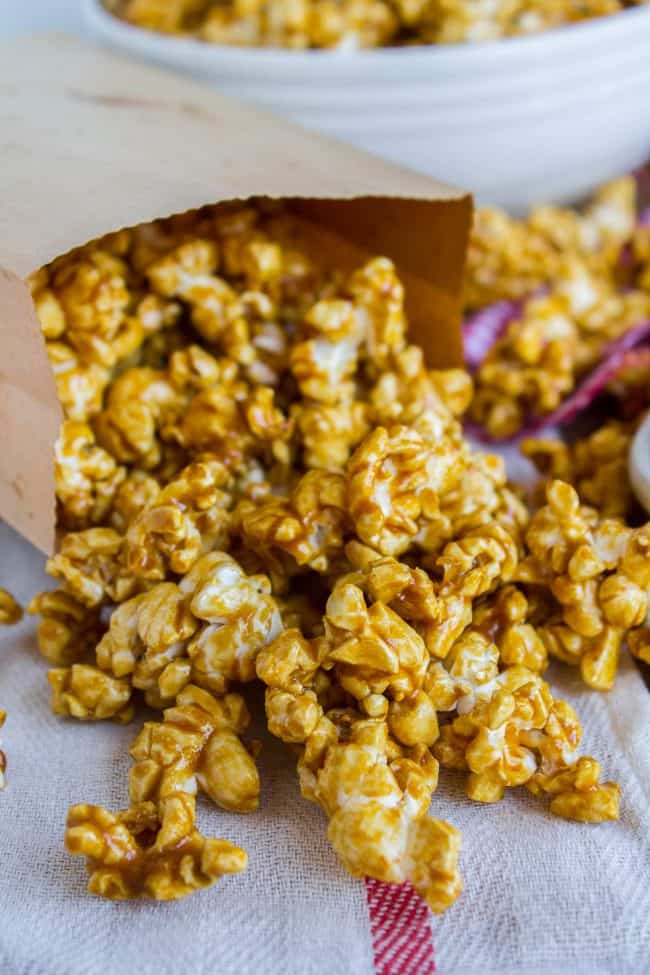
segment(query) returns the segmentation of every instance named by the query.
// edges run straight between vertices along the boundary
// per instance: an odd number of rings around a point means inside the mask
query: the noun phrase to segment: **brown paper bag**
[[[98,48],[65,37],[49,36],[0,44],[0,131],[1,135],[0,246],[0,515],[43,551],[52,552],[55,535],[53,447],[62,418],[36,314],[23,278],[55,257],[108,232],[220,201],[262,196],[283,198],[338,265],[355,262],[372,253],[393,258],[407,288],[407,305],[412,339],[423,345],[430,365],[457,365],[462,359],[460,328],[460,292],[471,209],[471,198],[456,190],[224,98],[192,82],[112,56]]]

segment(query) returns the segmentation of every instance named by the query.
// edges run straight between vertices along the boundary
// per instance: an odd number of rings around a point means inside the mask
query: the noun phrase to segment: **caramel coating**
[[[468,771],[466,788],[468,796],[475,801],[492,803],[501,800],[507,787],[525,785],[536,795],[552,795],[551,812],[564,818],[595,823],[618,818],[620,788],[613,782],[600,783],[600,764],[591,757],[577,757],[576,753],[582,733],[577,717],[568,703],[554,699],[547,684],[526,668],[515,664],[480,685],[476,703],[467,711],[462,708],[452,722],[443,726],[439,740],[434,747],[434,753],[442,765]]]
[[[130,808],[116,815],[103,808],[84,804],[75,805],[69,811],[65,839],[68,852],[86,857],[90,892],[109,899],[129,899],[144,896],[162,900],[179,899],[216,882],[224,874],[243,872],[248,864],[245,852],[227,841],[202,837],[195,825],[195,797],[198,787],[223,808],[244,813],[256,809],[259,802],[259,778],[254,761],[237,736],[248,726],[249,716],[241,696],[232,693],[220,699],[191,685],[179,694],[176,706],[165,711],[163,722],[146,722],[130,751],[136,762],[129,775]]]
[[[33,598],[28,607],[29,614],[40,615],[37,633],[39,651],[45,659],[59,667],[66,667],[82,660],[93,651],[102,634],[103,628],[99,611],[95,609],[90,609],[73,596],[61,589],[56,591],[42,593]]]
[[[112,455],[97,445],[93,429],[86,423],[70,420],[65,420],[55,447],[55,488],[58,501],[58,524],[70,530],[83,529],[102,524],[111,510],[117,493],[126,476],[126,470]]]
[[[243,872],[247,866],[247,855],[242,849],[224,840],[203,837],[194,826],[193,809],[188,809],[182,801],[177,801],[165,809],[165,820],[161,820],[154,804],[147,803],[113,814],[104,808],[86,804],[76,804],[68,813],[65,842],[69,853],[86,857],[89,876],[88,892],[112,900],[134,899],[144,895],[159,900],[175,900],[210,886],[225,875]],[[169,840],[164,833],[165,826],[170,832]]]
[[[19,622],[23,616],[23,612],[22,608],[12,595],[6,590],[0,588],[0,625],[13,625]]]
[[[650,317],[650,295],[642,274],[627,271],[636,236],[636,185],[630,176],[602,186],[583,212],[547,206],[534,209],[525,221],[516,221],[497,210],[485,209],[477,212],[469,254],[466,287],[467,308],[479,308],[505,298],[521,300],[515,317],[487,353],[476,374],[476,393],[471,409],[472,418],[496,439],[514,436],[530,419],[538,419],[553,412],[591,369],[597,365],[607,345]],[[615,433],[593,445],[595,450],[614,450]],[[589,470],[580,470],[588,461],[589,448],[577,459],[577,477],[589,476]],[[598,494],[598,483],[591,485],[591,495]]]
[[[113,611],[107,632],[97,646],[97,663],[101,669],[119,679],[126,678],[129,686],[143,690],[149,706],[160,707],[174,700],[179,692],[191,681],[218,694],[224,693],[230,681],[248,682],[255,677],[255,656],[281,629],[280,611],[272,596],[268,579],[263,576],[247,576],[235,560],[220,551],[201,557],[178,584],[170,582],[161,583],[123,603]]]
[[[549,654],[578,667],[585,682],[596,690],[607,690],[613,686],[621,647],[628,632],[642,626],[648,613],[648,592],[650,584],[650,524],[634,530],[615,519],[599,519],[596,511],[581,505],[576,491],[563,481],[551,481],[547,487],[547,503],[532,519],[526,534],[526,543],[530,554],[522,561],[517,571],[520,581],[547,586],[555,601],[555,610],[537,631]]]
[[[546,480],[562,480],[571,484],[576,490],[582,502],[597,509],[602,516],[627,519],[634,510],[636,504],[628,473],[628,454],[638,421],[609,420],[591,434],[570,444],[558,440],[529,438],[522,441],[521,446],[522,453],[532,461]]]
[[[319,669],[337,662],[337,649],[330,653],[322,640],[307,641],[297,630],[288,630],[261,652],[256,663],[259,677],[267,684],[266,707],[270,730],[285,741],[300,746],[298,769],[303,796],[320,804],[330,818],[328,836],[339,857],[351,873],[394,883],[409,880],[425,899],[434,912],[440,913],[450,906],[460,893],[461,883],[457,862],[460,846],[460,833],[447,823],[426,816],[431,796],[437,785],[438,765],[426,744],[404,746],[391,737],[384,714],[369,718],[351,708],[325,711],[318,697]],[[352,650],[356,663],[349,665],[365,675],[365,660]],[[369,660],[369,668],[380,663],[377,654]],[[383,698],[377,691],[371,696]]]
[[[579,721],[542,680],[549,654],[581,664],[592,687],[610,686],[624,635],[641,658],[647,651],[648,528],[630,529],[620,520],[622,501],[609,499],[600,471],[606,457],[620,464],[624,434],[595,438],[581,454],[548,447],[560,467],[600,509],[583,508],[568,483],[550,482],[548,500],[534,515],[507,481],[503,459],[474,449],[462,434],[461,418],[473,398],[473,383],[464,370],[430,370],[420,349],[408,343],[403,287],[391,261],[380,256],[345,274],[320,267],[299,248],[299,229],[273,203],[220,206],[136,228],[87,245],[35,275],[31,282],[48,345],[76,362],[62,396],[66,419],[57,448],[58,548],[47,565],[59,588],[34,598],[29,611],[40,614],[39,649],[55,668],[49,672],[54,713],[83,720],[129,721],[141,700],[163,716],[146,722],[133,747],[129,809],[117,814],[83,804],[70,810],[67,848],[87,857],[91,890],[108,897],[179,898],[245,866],[245,854],[224,841],[205,839],[196,829],[195,796],[199,788],[226,810],[255,811],[261,786],[251,751],[241,740],[249,715],[233,684],[263,681],[268,729],[297,752],[301,793],[325,809],[331,843],[348,871],[393,883],[411,882],[435,912],[447,909],[460,893],[459,832],[428,814],[440,764],[468,771],[467,792],[476,800],[493,802],[518,783],[549,799],[556,814],[591,822],[617,817],[618,786],[601,782],[597,761],[578,755]],[[606,264],[627,234],[625,183],[575,222],[536,213],[536,232],[550,255],[567,241]],[[583,271],[574,262],[564,302],[578,301]]]

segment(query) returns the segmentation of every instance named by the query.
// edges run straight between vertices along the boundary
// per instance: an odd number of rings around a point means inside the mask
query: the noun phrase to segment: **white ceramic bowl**
[[[354,52],[232,48],[160,35],[132,27],[105,12],[99,0],[84,0],[87,22],[94,33],[118,49],[207,79],[224,94],[254,102],[289,118],[445,180],[474,189],[480,199],[521,211],[537,201],[568,201],[584,195],[601,182],[630,169],[650,157],[650,5],[529,37],[462,45],[394,48]]]

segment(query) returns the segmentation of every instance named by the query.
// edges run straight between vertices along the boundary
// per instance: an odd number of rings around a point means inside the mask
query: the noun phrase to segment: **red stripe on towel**
[[[436,970],[428,907],[409,884],[399,885],[387,884],[371,879],[366,879],[366,893],[369,912],[376,975],[432,975]]]

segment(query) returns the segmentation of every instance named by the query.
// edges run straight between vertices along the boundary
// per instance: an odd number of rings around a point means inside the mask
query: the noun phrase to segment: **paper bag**
[[[322,235],[324,252],[331,252],[338,266],[377,253],[393,259],[406,286],[411,338],[422,345],[430,365],[447,366],[461,364],[460,295],[472,200],[461,192],[235,102],[175,75],[118,58],[94,46],[56,35],[0,44],[0,392],[0,515],[47,554],[53,550],[55,535],[53,447],[62,417],[45,348],[24,276],[72,248],[109,232],[221,201],[257,197],[284,198],[297,217]]]

